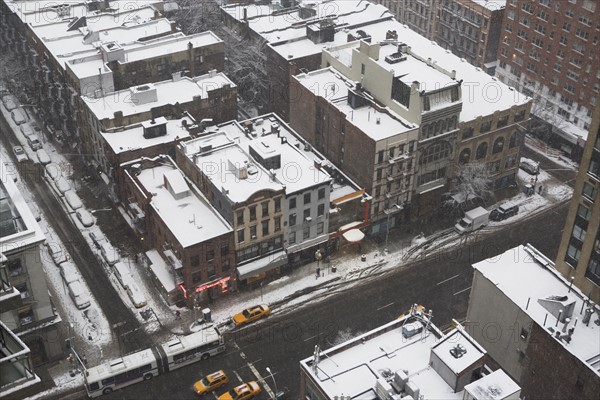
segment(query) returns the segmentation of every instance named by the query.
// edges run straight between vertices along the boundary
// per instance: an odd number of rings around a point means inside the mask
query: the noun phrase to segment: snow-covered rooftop
[[[500,255],[474,264],[474,268],[490,281],[526,314],[541,327],[546,330],[553,337],[568,351],[586,363],[600,356],[600,326],[596,325],[593,321],[598,318],[598,313],[592,316],[592,321],[587,325],[579,322],[574,330],[569,343],[556,337],[547,328],[555,328],[558,315],[553,315],[543,304],[554,302],[561,308],[574,302],[573,315],[567,328],[572,328],[576,320],[582,318],[581,312],[586,308],[584,302],[585,296],[574,286],[570,288],[570,284],[564,278],[554,267],[554,263],[540,253],[533,247],[521,245],[507,251]],[[600,375],[600,366],[587,364],[595,373]],[[564,324],[559,321],[557,329],[561,330]],[[535,285],[530,284],[535,281]]]
[[[470,0],[475,3],[476,3],[481,6],[492,11],[500,10],[505,8],[506,2],[506,0]]]
[[[233,203],[241,203],[247,200],[254,194],[263,190],[279,191],[283,190],[283,185],[272,178],[271,174],[257,162],[223,130],[212,134],[185,142],[180,144],[185,153],[213,184],[216,188],[221,190]]]
[[[116,92],[110,93],[98,98],[86,96],[81,96],[95,117],[99,120],[106,118],[113,119],[115,112],[120,111],[125,116],[148,112],[153,108],[176,103],[185,104],[200,99],[208,99],[208,92],[222,87],[226,85],[236,86],[225,74],[212,72],[195,78],[185,77],[134,87]],[[142,94],[143,98],[136,97],[143,91],[148,93]]]
[[[432,351],[439,355],[447,353],[442,360],[453,372],[463,372],[475,363],[483,363],[485,352],[460,326],[445,336],[435,325],[427,322],[427,315],[412,313],[327,350],[320,352],[318,362],[314,356],[301,361],[301,367],[331,400],[336,396],[351,396],[348,398],[373,399],[378,398],[375,391],[376,381],[386,380],[384,375],[393,376],[395,372],[406,375],[413,388],[418,388],[421,395],[428,399],[442,399],[447,400],[463,398],[463,391],[455,392],[436,370],[435,364],[431,362]],[[455,359],[449,352],[457,346],[467,351]],[[418,328],[417,333],[409,337],[403,333],[405,327]],[[402,392],[406,395],[407,382]]]
[[[503,370],[497,370],[492,373],[483,377],[480,379],[465,386],[465,391],[471,394],[472,398],[484,400],[500,400],[508,398],[514,398],[508,396],[519,394],[521,389]]]
[[[189,186],[182,176],[180,171],[173,166],[163,163],[154,167],[142,169],[137,176],[141,184],[148,192],[152,194],[151,205],[159,216],[168,227],[183,247],[188,247],[232,231],[231,227],[221,217],[198,190],[189,190],[186,196],[182,196],[181,185]],[[173,194],[165,184],[166,179],[177,186],[177,193]],[[179,179],[172,174],[179,175]]]
[[[45,236],[28,206],[27,202],[13,181],[10,169],[14,168],[14,164],[9,162],[5,163],[0,157],[0,253],[8,253],[28,246],[45,241]]]
[[[117,131],[105,132],[100,133],[115,154],[151,147],[161,144],[167,143],[186,138],[190,136],[189,132],[184,125],[191,126],[196,122],[190,117],[186,116],[178,119],[167,120],[161,117],[160,122],[157,118],[157,123],[164,123],[166,126],[166,134],[161,136],[144,138],[144,128],[142,123],[129,126]]]
[[[159,38],[154,40],[141,43],[128,51],[126,50],[126,60],[121,64],[124,64],[158,56],[185,51],[191,43],[193,49],[223,42],[212,31],[207,31],[187,36],[181,33],[172,36],[168,38]]]

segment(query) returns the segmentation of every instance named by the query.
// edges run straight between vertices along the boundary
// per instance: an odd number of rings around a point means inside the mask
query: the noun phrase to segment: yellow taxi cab
[[[250,381],[234,388],[218,397],[218,400],[247,400],[253,398],[261,392],[261,389],[257,382],[253,381]]]
[[[230,381],[227,376],[223,370],[219,370],[219,371],[211,373],[195,383],[193,385],[195,393],[199,395],[212,391],[221,386],[226,384]]]
[[[252,322],[270,314],[271,311],[268,305],[259,305],[246,309],[240,313],[236,314],[232,317],[234,323],[238,326]]]

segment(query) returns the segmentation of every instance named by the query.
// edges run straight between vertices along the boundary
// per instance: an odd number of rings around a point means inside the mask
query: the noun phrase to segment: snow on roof
[[[272,178],[269,172],[258,163],[238,144],[234,143],[233,139],[224,132],[217,132],[212,134],[182,143],[181,146],[185,149],[185,153],[206,176],[218,190],[222,191],[233,203],[241,203],[246,201],[254,194],[262,190],[278,191],[283,190],[283,186]]]
[[[512,395],[518,395],[521,389],[503,370],[497,370],[485,376],[480,379],[465,386],[465,391],[472,395],[472,398],[483,400],[500,400],[505,399]]]
[[[446,336],[443,340],[432,348],[432,352],[435,354],[457,375],[471,365],[480,360],[487,353],[482,347],[476,343],[474,339],[467,334],[461,329],[457,329]]]
[[[506,2],[506,0],[470,0],[475,3],[476,3],[481,6],[492,11],[500,10],[505,8]]]
[[[192,44],[193,48],[197,48],[223,42],[213,32],[209,31],[199,33],[188,36],[181,34],[176,35],[167,39],[160,38],[156,40],[145,42],[138,47],[126,52],[126,59],[122,64],[133,62],[158,56],[180,52],[187,50],[190,43]]]
[[[179,119],[166,120],[166,135],[148,138],[144,138],[144,129],[142,124],[137,124],[126,127],[122,130],[106,132],[101,132],[102,136],[115,154],[151,147],[166,143],[173,142],[179,139],[189,138],[189,132],[183,125],[185,120],[188,126],[192,125],[196,122],[190,117],[184,117]]]
[[[82,96],[82,98],[88,106],[90,110],[99,121],[105,118],[113,119],[115,112],[120,111],[125,116],[148,112],[153,108],[176,103],[182,104],[194,101],[199,98],[204,99],[208,98],[208,92],[222,87],[226,85],[234,86],[233,82],[223,73],[210,73],[201,76],[192,78],[186,77],[181,77],[176,80],[169,80],[147,85],[143,85],[107,94],[105,96],[97,98],[86,96]],[[156,90],[156,101],[133,101],[132,93],[142,91],[139,89],[145,86],[149,86],[149,90]]]
[[[232,231],[231,227],[225,222],[199,191],[193,191],[191,195],[177,200],[164,184],[164,175],[176,170],[174,166],[162,164],[141,170],[137,177],[143,187],[152,194],[151,205],[159,216],[183,247],[188,247]]]
[[[13,167],[13,163],[5,163],[1,157],[0,160],[0,253],[10,253],[31,245],[38,244],[45,240],[45,236],[28,206],[27,202],[13,181],[9,170]]]
[[[314,356],[301,360],[301,367],[323,391],[331,398],[342,395],[352,398],[377,398],[373,389],[378,379],[384,378],[383,374],[386,370],[390,372],[403,371],[420,390],[420,394],[429,399],[463,399],[463,391],[455,393],[433,367],[430,363],[431,350],[437,346],[456,345],[457,334],[461,337],[458,343],[472,346],[461,329],[455,330],[445,337],[441,331],[431,323],[426,329],[426,317],[418,317],[410,314],[402,318],[391,322],[339,345],[321,352],[316,370]],[[402,327],[407,324],[414,324],[424,330],[411,337],[404,337]],[[481,357],[481,351],[474,347],[473,352]]]
[[[247,15],[249,27],[269,42],[274,42],[299,38],[306,36],[306,24],[328,17],[332,18],[337,25],[354,26],[387,18],[394,16],[384,6],[361,0],[327,1],[316,0],[309,3],[305,1],[304,6],[314,9],[314,17],[303,19],[299,16],[301,12],[298,7],[284,12],[279,5],[246,5],[234,4],[221,7],[224,11],[239,21],[243,21],[245,8]]]
[[[176,287],[176,283],[171,269],[160,255],[157,250],[153,249],[146,252],[146,256],[147,256],[150,262],[150,268],[161,284],[167,293],[173,291]]]
[[[569,283],[554,267],[554,263],[540,253],[530,245],[521,245],[507,251],[500,255],[474,264],[474,268],[489,280],[515,304],[544,330],[544,320],[548,317],[547,325],[554,327],[558,317],[553,315],[541,304],[545,302],[559,301],[563,304],[574,302],[573,317],[568,328],[573,328],[575,318],[583,318],[579,313],[586,308],[584,304],[584,295],[575,287],[569,288]],[[572,335],[570,343],[554,338],[568,351],[584,362],[600,355],[600,327],[593,323],[596,314],[589,325],[581,323],[577,324]],[[599,375],[598,366],[587,365]],[[555,337],[552,333],[548,332],[550,336]],[[563,326],[559,321],[559,328]],[[536,282],[535,286],[530,284]]]

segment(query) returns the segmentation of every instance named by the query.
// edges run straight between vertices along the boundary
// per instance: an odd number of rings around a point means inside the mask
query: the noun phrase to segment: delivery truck
[[[466,212],[464,217],[455,225],[455,230],[460,234],[468,233],[488,224],[489,218],[489,212],[481,206]]]

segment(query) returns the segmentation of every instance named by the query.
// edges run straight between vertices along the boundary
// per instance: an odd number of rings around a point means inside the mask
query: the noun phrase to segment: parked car
[[[251,399],[260,393],[261,389],[257,382],[253,381],[250,381],[234,388],[218,397],[218,400],[244,400]]]
[[[64,262],[67,261],[67,254],[65,250],[58,244],[53,242],[51,243],[47,242],[46,245],[49,254],[51,258],[56,265],[59,265]]]
[[[535,175],[539,173],[539,163],[527,158],[521,158],[519,166],[522,169],[526,172],[532,175]]]
[[[69,261],[65,261],[59,265],[60,274],[64,281],[68,284],[79,280],[79,274],[77,268],[73,262]]]
[[[193,386],[196,394],[201,395],[212,391],[219,387],[228,383],[229,379],[223,370],[220,370],[207,375],[199,381],[195,382]]]
[[[43,149],[39,149],[36,153],[37,158],[41,165],[46,165],[50,164],[51,160],[49,156],[45,150]]]
[[[13,149],[13,153],[14,153],[16,157],[18,162],[23,162],[28,160],[28,157],[24,150],[21,146],[14,146]]]
[[[506,204],[508,205],[503,205],[491,211],[489,218],[494,221],[501,221],[511,217],[517,214],[519,210],[519,205],[514,205]]]
[[[103,239],[99,239],[94,232],[89,232],[89,236],[92,241],[92,242],[97,249],[100,249],[101,245],[101,240]]]
[[[19,103],[17,98],[11,94],[7,94],[2,97],[2,101],[7,111],[11,111],[19,107]]]
[[[125,290],[133,280],[133,278],[128,268],[125,264],[121,262],[114,263],[113,269],[115,276]]]
[[[146,299],[143,293],[137,284],[131,279],[127,286],[126,290],[129,297],[132,302],[136,308],[141,308],[147,305]]]
[[[61,168],[58,164],[54,163],[50,163],[45,166],[45,172],[49,179],[53,181],[58,179],[62,175]]]
[[[40,136],[42,135],[42,131],[37,122],[33,121],[30,121],[28,125],[30,126],[34,134]]]
[[[11,111],[11,117],[16,124],[20,125],[28,121],[28,117],[25,111],[21,108],[17,108]]]
[[[36,134],[29,123],[22,123],[24,124],[20,125],[20,129],[24,136],[27,137],[31,135]]]
[[[234,323],[238,326],[246,324],[257,320],[270,314],[271,311],[268,305],[259,305],[244,310],[240,313],[236,314],[232,317]]]
[[[82,285],[79,281],[76,281],[68,284],[68,288],[69,294],[78,309],[84,309],[90,306],[89,298],[84,289]]]
[[[83,204],[81,200],[77,194],[72,190],[69,190],[64,193],[65,200],[71,209],[76,210],[83,207]]]
[[[100,245],[100,249],[101,255],[105,262],[110,266],[112,266],[116,264],[120,259],[119,255],[116,249],[109,244],[111,243],[105,242]]]
[[[90,212],[82,208],[76,211],[76,216],[81,223],[84,227],[90,227],[94,225],[94,218]]]
[[[33,151],[36,151],[42,148],[42,144],[38,136],[34,134],[27,136],[27,142],[30,147]]]

